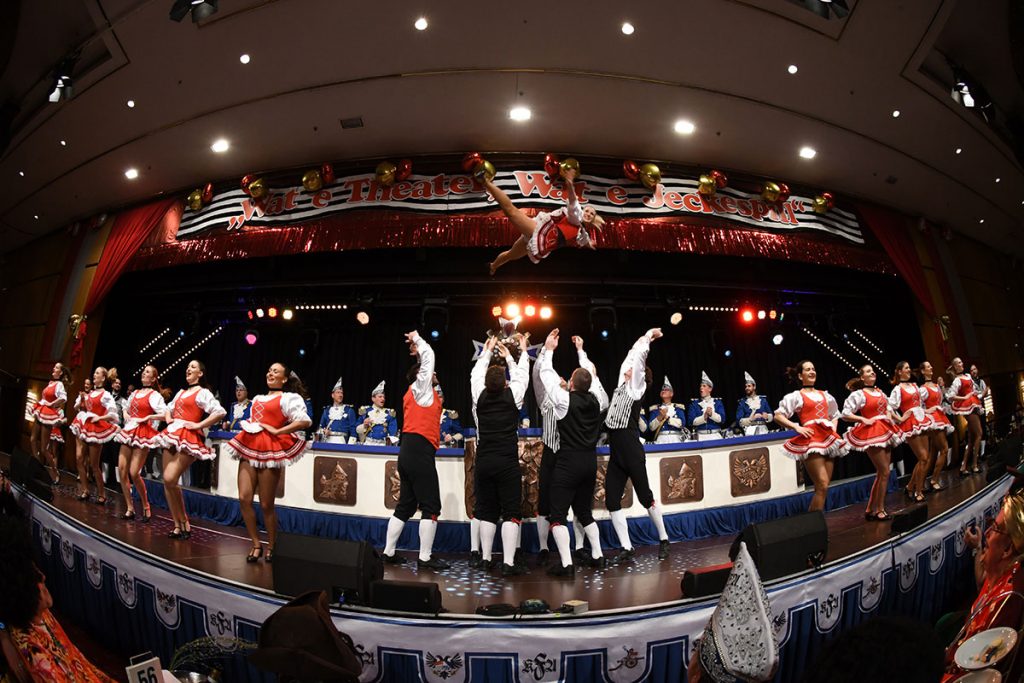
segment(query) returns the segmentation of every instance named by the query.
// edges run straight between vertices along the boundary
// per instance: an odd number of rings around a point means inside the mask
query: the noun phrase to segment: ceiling
[[[849,17],[824,19],[797,2],[758,0],[625,3],[620,1],[483,3],[427,2],[360,3],[331,0],[220,0],[220,11],[200,24],[169,21],[170,0],[65,0],[56,16],[50,3],[15,0],[17,34],[0,81],[0,103],[19,107],[0,165],[0,253],[101,212],[253,172],[338,161],[476,151],[536,153],[551,151],[591,156],[659,161],[667,167],[699,167],[747,172],[880,203],[933,220],[1012,254],[1024,255],[1024,174],[1005,133],[953,102],[937,51],[953,54],[990,93],[1007,116],[1020,115],[1024,89],[1013,69],[1007,0],[979,3],[968,0],[847,0]],[[74,99],[57,104],[46,103],[55,65],[78,48]],[[533,119],[519,124],[507,112],[516,103],[530,107]],[[697,130],[687,137],[672,132],[675,120],[690,119]],[[209,145],[222,136],[232,143],[228,153],[214,154]],[[342,129],[341,118],[362,117],[363,128]],[[797,156],[804,144],[818,150],[812,161]],[[627,37],[619,27],[627,19],[637,30]],[[430,22],[423,32],[412,25],[422,15]],[[140,170],[137,180],[125,179],[128,167]]]

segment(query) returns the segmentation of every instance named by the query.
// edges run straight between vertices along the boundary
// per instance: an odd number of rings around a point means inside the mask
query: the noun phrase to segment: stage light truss
[[[879,353],[885,354],[884,353],[883,349],[871,340],[859,330],[857,328],[853,328],[853,332],[874,349]]]
[[[735,313],[739,312],[740,308],[733,306],[719,306],[689,305],[688,310],[692,312],[714,312]]]
[[[856,367],[840,354],[831,346],[806,327],[801,327],[801,330],[807,334],[839,360],[855,372],[858,371]]]
[[[864,358],[873,365],[876,369],[881,370],[881,366],[879,363],[858,347],[851,341],[849,339],[845,339],[846,343],[855,350],[858,354]]]
[[[142,347],[138,352],[139,354],[146,352],[150,348],[160,339],[169,332],[170,332],[171,328],[166,328],[155,337]]]
[[[344,310],[348,310],[348,304],[320,304],[310,305],[304,304],[291,307],[296,311]]]
[[[140,374],[145,367],[154,363],[154,361],[168,351],[184,337],[177,336],[167,345],[148,359],[134,374],[136,375]]]
[[[223,326],[218,326],[194,345],[177,359],[169,365],[161,372],[161,376],[165,375],[168,371],[176,366],[211,339],[219,334],[224,329]]]

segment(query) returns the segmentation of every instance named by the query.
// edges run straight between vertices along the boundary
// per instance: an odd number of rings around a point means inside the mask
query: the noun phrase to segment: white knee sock
[[[537,530],[540,550],[548,550],[548,537],[550,528],[550,524],[545,516],[537,516]]]
[[[655,526],[661,541],[668,540],[668,536],[665,527],[661,510],[657,503],[654,503],[648,510],[649,516]]]
[[[905,465],[902,458],[895,463],[895,467],[898,472],[900,477],[905,476]]]
[[[561,563],[563,567],[572,565],[572,559],[569,547],[570,541],[568,528],[560,524],[551,526],[551,533],[554,539]]]
[[[573,520],[573,525],[575,537],[575,549],[578,550],[582,549],[584,545],[584,539],[585,535],[582,527],[576,519]]]
[[[591,553],[593,558],[597,559],[602,557],[602,552],[598,526],[596,521],[583,528],[585,534],[591,545]]]
[[[625,550],[631,550],[633,546],[629,537],[628,526],[625,515],[625,511],[621,510],[610,512],[612,524],[621,545]]]
[[[420,520],[419,527],[420,546],[419,553],[419,559],[423,561],[430,561],[432,553],[432,548],[437,526],[437,522],[429,518]]]
[[[480,551],[481,532],[480,529],[480,521],[473,517],[470,521],[470,533],[471,551]]]
[[[501,531],[501,535],[503,546],[503,562],[509,565],[513,565],[515,560],[515,555],[519,534],[519,524],[510,521],[506,521],[502,523]]]
[[[396,517],[392,516],[388,522],[386,537],[386,543],[384,553],[389,556],[393,556],[395,552],[397,544],[406,523]]]
[[[479,521],[479,543],[482,559],[489,562],[492,558],[493,544],[497,528],[496,524],[485,521]]]

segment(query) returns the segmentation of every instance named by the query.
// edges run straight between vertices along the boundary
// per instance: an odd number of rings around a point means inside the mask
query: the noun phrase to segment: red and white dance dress
[[[258,395],[252,401],[250,420],[241,421],[241,430],[224,446],[235,460],[245,460],[255,468],[277,468],[289,465],[301,458],[307,444],[301,432],[272,435],[264,429],[264,425],[279,429],[299,420],[309,420],[304,400],[299,394],[291,392],[279,392],[274,394]]]
[[[940,388],[932,383],[928,383],[920,387],[920,392],[922,403],[927,417],[932,424],[927,431],[934,431],[943,430],[948,434],[954,433],[954,428],[944,411],[943,400],[943,394]]]
[[[34,421],[49,426],[57,425],[64,421],[64,412],[63,407],[55,408],[52,405],[61,400],[66,401],[67,395],[63,383],[59,380],[51,380],[43,391],[40,398],[32,409],[31,414]]]
[[[173,449],[200,460],[210,460],[216,458],[216,453],[208,446],[206,429],[186,429],[183,424],[187,422],[197,423],[202,422],[206,416],[216,415],[220,419],[227,413],[210,390],[202,387],[193,386],[178,392],[167,407],[171,415],[171,421],[158,436],[162,447]]]
[[[900,382],[893,389],[889,397],[889,403],[893,410],[898,411],[904,418],[899,427],[906,439],[923,434],[933,428],[932,420],[925,414],[919,387],[914,382]]]
[[[809,438],[798,434],[785,442],[783,447],[787,455],[798,460],[804,460],[811,455],[819,454],[831,458],[846,456],[849,451],[849,445],[836,432],[831,421],[839,416],[837,401],[826,391],[813,389],[795,391],[783,397],[776,411],[791,419],[795,415],[802,426],[812,430],[812,434]]]
[[[566,206],[551,212],[539,212],[533,218],[536,228],[526,244],[529,259],[536,264],[548,256],[555,250],[563,246],[587,247],[590,243],[590,237],[582,222],[583,212],[575,193],[569,193]]]
[[[167,409],[166,403],[158,391],[149,387],[144,387],[133,392],[128,398],[124,413],[125,417],[124,426],[115,437],[115,441],[133,448],[139,448],[150,449],[162,447],[162,440],[156,426],[163,419]]]
[[[844,436],[854,450],[865,451],[871,447],[894,448],[904,441],[902,431],[894,424],[889,415],[889,401],[884,392],[874,387],[865,387],[851,393],[844,403],[843,414],[850,416],[859,414],[863,418],[876,420],[869,424],[857,423],[846,432]]]
[[[111,441],[114,437],[118,430],[118,412],[113,395],[103,388],[89,392],[83,399],[79,397],[76,401],[76,407],[81,410],[70,426],[71,433],[82,442],[93,444],[102,444]],[[104,418],[93,422],[88,419],[95,416]]]
[[[946,394],[949,399],[953,414],[966,416],[972,413],[983,414],[983,409],[981,400],[977,394],[974,381],[969,374],[963,373],[954,379],[947,390]]]

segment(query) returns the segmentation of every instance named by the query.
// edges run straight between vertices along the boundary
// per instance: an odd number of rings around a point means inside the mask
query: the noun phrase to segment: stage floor
[[[451,569],[439,572],[417,570],[414,552],[401,553],[411,561],[405,566],[385,566],[385,579],[439,583],[445,608],[453,613],[471,614],[480,606],[502,602],[517,604],[525,598],[540,598],[555,606],[573,598],[588,600],[591,610],[626,609],[680,599],[680,579],[685,569],[725,563],[734,535],[672,544],[668,560],[658,561],[656,546],[638,547],[635,561],[602,569],[578,569],[575,581],[550,578],[542,568],[535,568],[535,556],[528,556],[531,570],[528,575],[505,578],[468,567],[468,554],[440,554],[453,563]],[[60,485],[55,488],[54,506],[99,532],[168,561],[256,589],[271,591],[273,565],[262,562],[247,564],[244,560],[250,544],[242,528],[221,526],[197,518],[192,525],[193,533],[190,541],[173,541],[165,536],[174,527],[166,511],[155,507],[152,523],[126,522],[117,518],[125,508],[120,492],[109,491],[106,506],[75,499],[75,477],[63,472]],[[829,561],[852,555],[888,539],[890,523],[864,522],[862,503],[826,513],[829,534]],[[954,469],[944,474],[944,490],[926,496],[930,518],[962,502],[985,487],[985,472],[962,479]],[[901,492],[888,496],[887,509],[892,513],[909,506]],[[7,456],[0,454],[0,460],[6,465]],[[605,549],[609,558],[617,551]]]

